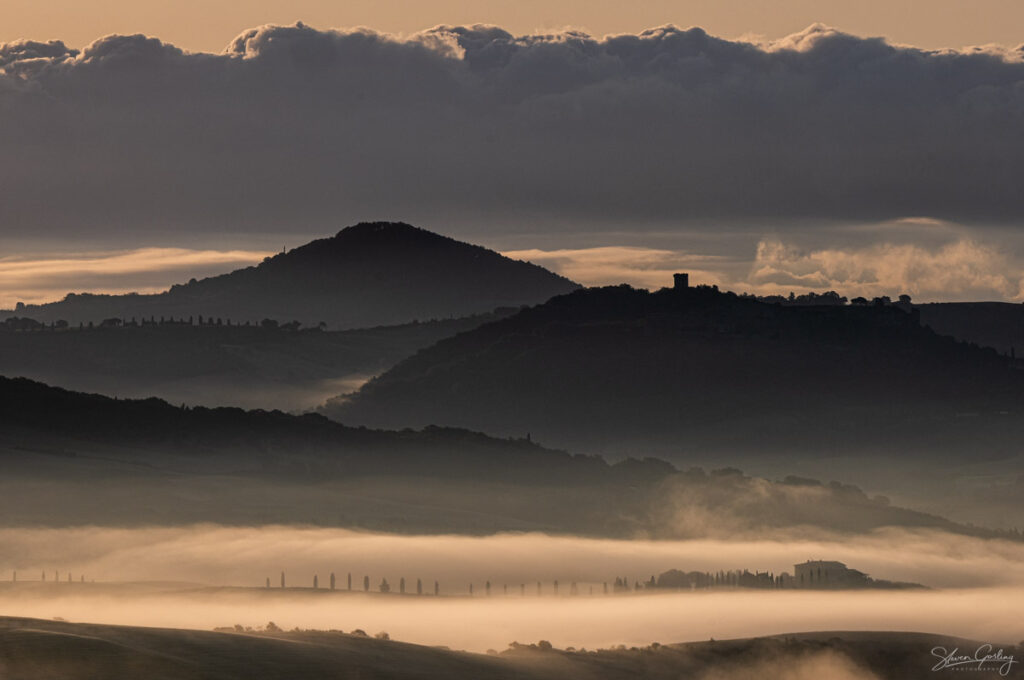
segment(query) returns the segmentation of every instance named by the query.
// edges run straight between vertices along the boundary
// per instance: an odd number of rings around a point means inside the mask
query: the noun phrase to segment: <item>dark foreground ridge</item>
[[[623,286],[578,291],[442,341],[393,367],[349,397],[327,406],[323,413],[347,422],[381,426],[443,424],[502,434],[527,430],[557,446],[669,452],[680,455],[709,452],[807,452],[816,455],[863,451],[937,455],[967,451],[990,458],[1014,454],[1024,429],[1024,372],[1012,358],[940,335],[920,325],[916,312],[892,306],[784,306],[768,304],[707,288],[664,289],[654,293]]]
[[[331,329],[358,328],[485,313],[499,307],[541,303],[553,296],[574,290],[578,285],[539,266],[509,259],[489,249],[465,243],[403,223],[377,222],[350,226],[331,238],[320,239],[266,259],[261,264],[174,287],[157,295],[110,295],[70,294],[63,301],[39,305],[20,305],[18,309],[0,312],[0,317],[20,316],[47,323],[63,320],[72,325],[118,318],[122,320],[165,317],[184,318],[200,316],[258,323],[265,318],[314,326],[324,321]]]
[[[238,633],[84,624],[9,617],[0,619],[0,671],[18,680],[121,678],[147,678],[153,680],[216,680],[322,678],[465,680],[493,679],[550,680],[569,678],[604,680],[643,678],[654,680],[709,676],[727,678],[767,677],[876,678],[906,680],[957,677],[956,668],[933,671],[942,649],[958,649],[970,654],[986,643],[939,635],[897,632],[815,632],[756,638],[587,651],[556,649],[544,641],[534,644],[513,643],[500,654],[481,655],[372,638],[361,632],[309,631]],[[995,678],[1003,665],[1011,662],[1009,678],[1019,672],[1020,649],[1011,645],[995,645],[992,654],[1001,648],[1003,659],[985,665]]]

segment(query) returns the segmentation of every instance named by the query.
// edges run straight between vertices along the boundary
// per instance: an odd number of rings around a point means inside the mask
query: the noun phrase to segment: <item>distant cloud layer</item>
[[[222,251],[151,247],[126,251],[89,253],[61,256],[39,257],[26,256],[0,257],[0,308],[11,309],[17,302],[34,303],[45,302],[63,298],[67,292],[141,293],[158,292],[194,277],[208,276],[257,263],[271,253],[254,251]]]
[[[656,289],[672,285],[673,272],[688,271],[691,284],[717,285],[726,290],[768,295],[834,290],[849,297],[909,294],[917,301],[980,300],[1024,300],[1024,261],[996,248],[966,238],[932,246],[889,242],[850,247],[809,248],[775,239],[758,241],[753,261],[739,262],[732,258],[694,254],[689,252],[639,247],[602,247],[567,250],[534,250],[506,251],[505,255],[534,262],[586,285],[612,285],[625,282],[636,287]]]
[[[1022,299],[1022,277],[1020,265],[995,249],[969,240],[961,240],[933,249],[912,245],[876,245],[850,250],[828,249],[807,251],[776,241],[761,241],[750,276],[751,286],[761,292],[774,293],[833,290],[868,296],[908,294],[928,300],[945,299]]]
[[[791,219],[879,221],[917,214],[969,223],[1016,223],[1024,214],[1019,165],[1024,153],[1024,50],[923,51],[844,34],[820,25],[766,45],[732,41],[670,27],[598,39],[579,33],[515,36],[495,27],[442,27],[401,39],[367,30],[321,31],[301,25],[256,27],[241,34],[220,54],[193,54],[144,36],[108,36],[78,51],[57,42],[0,43],[0,184],[0,237],[166,233],[201,235],[209,231],[327,233],[362,218],[402,218],[443,230],[448,224],[477,231],[629,228],[634,224],[676,229],[695,224],[767,224],[784,233]],[[828,280],[856,264],[820,254],[810,263],[766,243],[758,281],[778,280],[784,270],[799,279],[819,265]],[[921,261],[921,254],[897,253],[893,259]],[[1017,282],[983,284],[1013,292]],[[934,257],[967,259],[967,249]]]

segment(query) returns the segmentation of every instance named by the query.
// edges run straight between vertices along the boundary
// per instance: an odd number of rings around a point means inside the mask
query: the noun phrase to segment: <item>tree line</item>
[[[326,322],[321,322],[314,326],[303,327],[302,323],[296,320],[285,322],[267,318],[257,323],[248,321],[235,322],[228,318],[207,316],[169,317],[154,315],[148,318],[132,317],[128,319],[113,317],[96,322],[79,322],[76,327],[62,319],[46,323],[33,318],[12,316],[0,322],[0,330],[16,332],[30,332],[84,330],[120,328],[220,327],[241,328],[260,328],[264,330],[294,331],[321,331],[326,329]]]

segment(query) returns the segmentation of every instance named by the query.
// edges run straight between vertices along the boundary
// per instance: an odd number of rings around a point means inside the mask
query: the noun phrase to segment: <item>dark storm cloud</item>
[[[144,36],[108,36],[78,51],[53,41],[0,44],[0,182],[5,189],[0,211],[2,235],[149,233],[157,231],[324,231],[366,216],[472,224],[480,231],[530,222],[600,225],[708,220],[755,223],[800,218],[875,220],[921,215],[972,222],[1012,222],[1024,214],[1018,176],[1024,152],[1024,67],[1022,50],[923,51],[860,38],[818,26],[774,43],[755,45],[670,27],[598,39],[576,32],[516,37],[495,27],[439,27],[403,40],[367,30],[321,31],[301,25],[263,27],[243,32],[219,55],[193,54]]]

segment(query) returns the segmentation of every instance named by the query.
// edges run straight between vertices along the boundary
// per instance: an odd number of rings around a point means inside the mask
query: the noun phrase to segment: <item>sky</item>
[[[1024,50],[1014,32],[1024,18],[1020,2],[940,0],[889,2],[649,2],[627,7],[612,2],[329,2],[31,3],[15,0],[0,7],[0,184],[0,306],[58,298],[66,291],[156,291],[184,279],[217,273],[365,220],[401,220],[543,264],[587,284],[667,285],[669,272],[685,267],[696,281],[760,293],[835,289],[850,296],[909,293],[919,300],[1023,299],[1019,161],[1024,153]],[[153,252],[174,253],[173,265]]]
[[[289,24],[299,20],[321,27],[369,26],[382,31],[411,34],[440,24],[465,25],[484,23],[499,25],[514,33],[580,28],[599,36],[611,33],[635,32],[670,23],[683,27],[700,26],[714,34],[728,37],[757,36],[778,39],[819,21],[859,35],[884,36],[893,41],[928,48],[958,47],[995,43],[1013,46],[1024,41],[1024,6],[1017,0],[651,0],[629,4],[614,0],[346,0],[246,0],[95,0],[89,3],[78,0],[6,0],[0,7],[0,42],[21,39],[59,39],[78,48],[110,33],[155,35],[191,51],[219,52],[242,28],[272,23]]]

